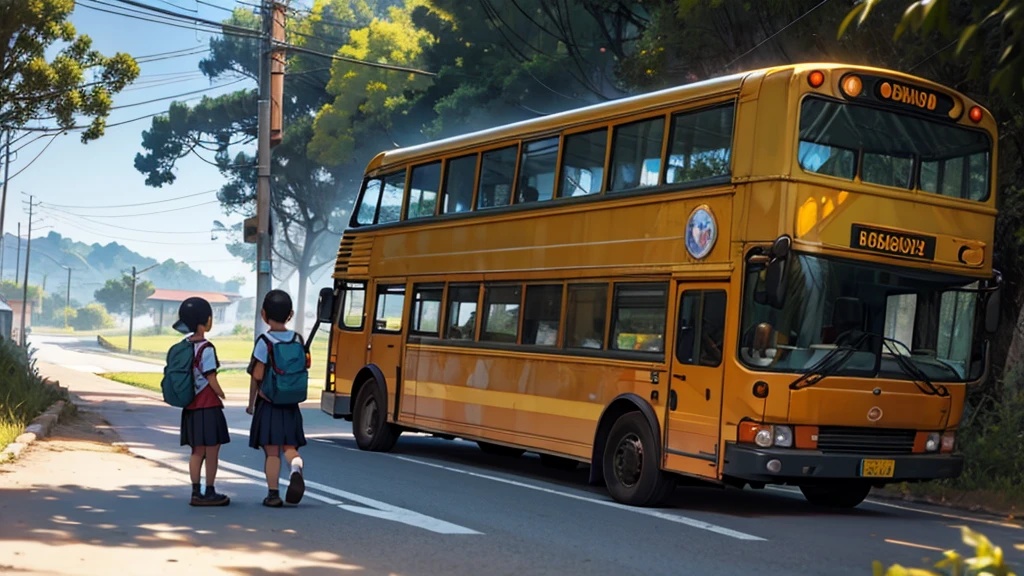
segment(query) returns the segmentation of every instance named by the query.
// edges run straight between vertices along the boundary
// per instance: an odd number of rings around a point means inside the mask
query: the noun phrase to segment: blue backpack
[[[213,345],[205,341],[197,352],[194,348],[194,343],[186,339],[175,344],[168,350],[161,386],[164,401],[171,406],[182,408],[186,407],[195,399],[195,381],[194,370],[206,347]]]
[[[309,357],[298,333],[289,341],[281,341],[268,334],[261,335],[267,345],[268,359],[260,391],[274,404],[280,405],[299,404],[307,399]]]

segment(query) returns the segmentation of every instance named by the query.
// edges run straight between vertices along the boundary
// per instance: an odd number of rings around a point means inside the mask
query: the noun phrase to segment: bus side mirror
[[[320,323],[331,324],[333,317],[333,313],[335,301],[334,289],[325,287],[320,290],[317,308],[317,318]]]
[[[994,334],[998,329],[1000,321],[1000,313],[1001,289],[998,289],[990,294],[986,300],[984,311],[984,325],[985,331],[989,334]]]
[[[771,250],[771,256],[766,268],[765,281],[765,293],[766,303],[776,309],[781,309],[785,306],[786,292],[786,275],[791,244],[789,236],[781,236],[774,243]]]

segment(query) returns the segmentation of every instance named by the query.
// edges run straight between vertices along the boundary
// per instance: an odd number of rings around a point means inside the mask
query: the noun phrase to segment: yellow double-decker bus
[[[515,456],[531,451],[555,468],[589,464],[591,483],[604,483],[615,500],[634,505],[655,505],[683,478],[736,487],[793,484],[815,505],[851,507],[861,503],[873,485],[956,477],[963,467],[954,445],[968,387],[988,374],[988,334],[995,330],[1000,279],[992,267],[995,208],[996,124],[980,105],[941,85],[887,70],[837,64],[806,64],[751,71],[380,154],[370,164],[337,258],[334,288],[322,291],[320,318],[332,323],[328,374],[320,405],[327,414],[352,420],[356,443],[363,450],[388,451],[406,429],[476,441],[485,452]]]

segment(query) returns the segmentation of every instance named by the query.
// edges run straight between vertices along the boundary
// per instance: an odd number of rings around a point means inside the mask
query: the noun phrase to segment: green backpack
[[[265,340],[268,352],[268,361],[261,386],[261,392],[274,404],[280,405],[299,404],[307,399],[309,357],[301,340],[297,333],[289,342],[281,341],[265,333],[260,337]]]
[[[212,345],[206,341],[196,353],[194,343],[186,339],[174,344],[168,352],[161,385],[164,401],[171,406],[183,408],[187,407],[195,398],[195,379],[193,371],[206,347]]]

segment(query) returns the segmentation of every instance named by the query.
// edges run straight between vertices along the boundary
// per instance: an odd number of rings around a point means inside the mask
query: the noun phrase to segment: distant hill
[[[159,263],[154,259],[143,256],[114,241],[105,245],[77,242],[52,231],[46,236],[32,239],[32,261],[30,267],[30,285],[42,285],[44,274],[46,292],[62,291],[66,289],[67,273],[61,264],[73,268],[71,296],[83,304],[93,301],[93,293],[104,285],[106,280],[120,277],[122,271],[130,270],[133,265],[140,269]],[[160,266],[146,273],[145,279],[152,281],[156,287],[171,289],[190,289],[200,291],[237,291],[237,286],[228,286],[194,269],[184,262],[167,260]],[[14,280],[17,262],[18,238],[11,234],[5,234],[2,279]],[[24,259],[27,241],[22,238],[19,278],[24,274]]]

